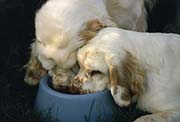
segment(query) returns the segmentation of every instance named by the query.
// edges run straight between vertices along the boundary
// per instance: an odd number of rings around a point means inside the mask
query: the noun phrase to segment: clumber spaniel
[[[53,79],[53,84],[56,89],[60,85],[67,86],[77,72],[78,68],[76,57],[77,50],[85,44],[85,40],[82,39],[79,35],[82,31],[88,28],[94,29],[95,33],[99,28],[107,26],[116,26],[131,30],[140,31],[146,31],[146,14],[145,3],[151,6],[152,0],[48,0],[36,14],[35,23],[36,37],[36,41],[32,45],[32,51],[30,59],[27,65],[25,80],[28,84],[37,84],[41,76],[45,73],[44,70],[48,70],[50,75],[52,75]],[[89,25],[93,20],[95,24],[90,24],[91,26],[90,28]]]
[[[128,106],[132,102],[137,102],[138,107],[143,110],[153,113],[152,115],[147,115],[140,118],[134,122],[180,122],[180,35],[173,34],[153,33],[148,33],[136,32],[125,30],[120,29],[113,27],[108,27],[101,30],[95,37],[88,41],[88,44],[79,49],[78,54],[78,61],[80,66],[80,70],[73,82],[75,86],[80,87],[84,90],[92,92],[100,91],[106,89],[110,89],[112,95],[116,103],[120,106]]]

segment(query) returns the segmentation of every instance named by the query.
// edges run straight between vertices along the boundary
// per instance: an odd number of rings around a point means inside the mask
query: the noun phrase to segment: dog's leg
[[[135,120],[134,122],[180,122],[180,112],[161,112],[159,113],[148,115],[143,116]]]

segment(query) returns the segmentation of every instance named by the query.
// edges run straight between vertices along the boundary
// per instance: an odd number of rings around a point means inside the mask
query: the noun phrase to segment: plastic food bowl
[[[57,122],[112,122],[115,114],[114,113],[115,111],[118,107],[113,100],[113,99],[109,91],[107,90],[89,94],[77,95],[67,94],[55,91],[50,87],[51,85],[51,78],[47,75],[46,75],[42,77],[37,94],[34,108],[37,113],[45,120],[42,121],[51,120],[52,122],[56,121]]]

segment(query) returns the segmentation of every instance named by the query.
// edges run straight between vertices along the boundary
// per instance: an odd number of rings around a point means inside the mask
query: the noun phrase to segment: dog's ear
[[[89,40],[95,36],[96,36],[96,33],[103,28],[104,28],[103,24],[97,19],[87,22],[86,26],[84,30],[80,32],[80,35],[83,39],[84,40],[88,41]]]
[[[125,59],[122,64],[122,71],[124,78],[124,80],[128,81],[129,86],[131,95],[133,96],[138,95],[141,93],[144,88],[145,72],[147,71],[138,64],[140,64],[134,56],[129,52],[128,51]]]
[[[117,85],[120,80],[119,74],[116,66],[111,64],[109,66],[109,77],[111,89],[111,92],[114,94],[116,94],[116,89]]]
[[[121,80],[120,77],[120,73],[118,67],[119,69],[119,65],[112,61],[115,61],[114,57],[108,56],[106,56],[105,59],[106,63],[108,67],[109,73],[109,79],[110,83],[109,83],[111,91],[112,94],[116,94],[116,89],[118,84]]]
[[[122,93],[121,98],[125,100],[133,100],[134,97],[139,95],[142,91],[144,88],[145,72],[146,70],[142,68],[141,67],[138,63],[136,59],[131,53],[126,51],[126,52],[123,58],[118,60],[118,58],[112,57],[114,58],[110,58],[111,56],[105,58],[107,59],[105,59],[108,66],[109,72],[109,76],[111,92],[113,94],[117,94],[117,86],[120,86],[124,88],[124,92]]]
[[[129,86],[128,82],[124,81],[122,74],[122,71],[120,62],[115,59],[118,59],[114,57],[112,58],[107,57],[106,60],[107,66],[108,64],[109,74],[109,79],[110,83],[109,84],[111,85],[109,85],[111,92],[112,96],[115,96],[119,94],[121,96],[117,96],[120,98],[124,100],[125,101],[131,101],[132,97]],[[118,93],[118,87],[124,88],[123,89],[121,94]]]
[[[98,32],[100,30],[104,27],[102,23],[97,19],[90,21],[87,23],[86,29],[94,32]]]

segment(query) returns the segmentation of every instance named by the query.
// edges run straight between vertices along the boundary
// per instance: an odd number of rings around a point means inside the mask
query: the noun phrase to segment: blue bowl
[[[51,79],[48,75],[46,75],[41,79],[40,83],[35,102],[35,104],[34,108],[37,113],[39,113],[44,120],[42,121],[46,121],[52,120],[50,121],[65,122],[112,122],[114,118],[115,113],[114,113],[117,108],[118,110],[118,107],[113,100],[111,93],[107,90],[89,94],[77,95],[67,94],[58,92],[52,89],[50,86],[52,80]]]

